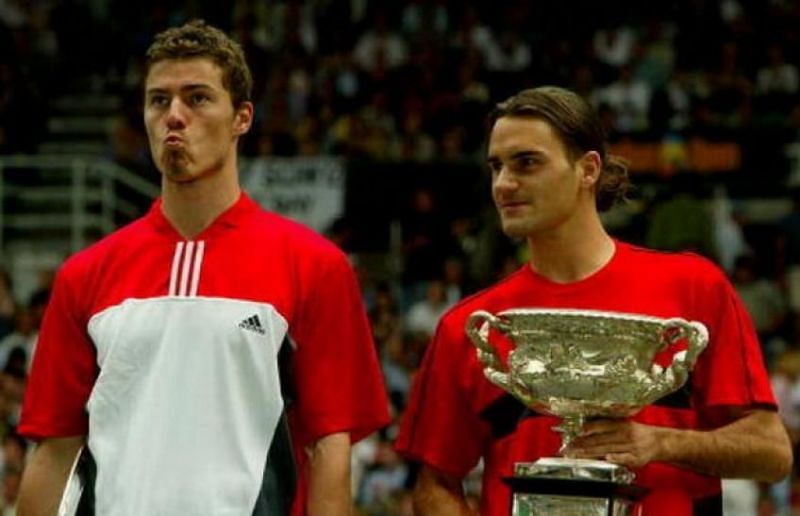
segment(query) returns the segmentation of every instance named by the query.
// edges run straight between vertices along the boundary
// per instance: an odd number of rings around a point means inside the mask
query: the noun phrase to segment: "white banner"
[[[325,231],[335,219],[341,216],[344,210],[345,170],[343,161],[339,158],[327,157],[300,157],[298,158],[261,158],[250,160],[243,164],[241,171],[242,185],[255,201],[267,209],[281,214],[304,224],[320,232]]]

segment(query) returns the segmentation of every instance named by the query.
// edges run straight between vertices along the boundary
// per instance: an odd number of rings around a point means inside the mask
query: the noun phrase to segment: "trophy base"
[[[641,516],[640,498],[647,493],[645,489],[631,484],[634,475],[626,468],[602,461],[594,461],[578,459],[545,458],[533,463],[516,463],[515,468],[515,476],[503,479],[513,491],[511,512],[512,516],[532,516],[539,515],[568,516]]]

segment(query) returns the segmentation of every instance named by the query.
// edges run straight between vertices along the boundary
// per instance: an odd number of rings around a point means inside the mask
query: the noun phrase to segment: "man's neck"
[[[162,212],[177,232],[187,239],[193,239],[213,223],[215,219],[236,203],[240,195],[241,191],[237,181],[219,177],[205,177],[189,183],[179,183],[162,180]]]
[[[603,227],[598,217],[591,217],[578,228],[572,227],[547,234],[530,237],[528,241],[531,253],[530,266],[539,274],[557,283],[570,283],[587,278],[605,266],[615,254],[615,244]]]

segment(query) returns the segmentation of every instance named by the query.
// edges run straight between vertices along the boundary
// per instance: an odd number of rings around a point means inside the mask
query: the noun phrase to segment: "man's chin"
[[[511,238],[525,238],[531,234],[531,230],[528,226],[511,222],[502,222],[501,226],[504,234]]]
[[[166,159],[162,166],[161,171],[165,178],[171,181],[180,182],[191,180],[193,175],[186,160],[181,158]]]
[[[165,171],[163,174],[164,179],[165,179],[169,182],[179,184],[187,184],[193,182],[197,179],[197,176],[187,171],[182,171],[178,172],[172,171]]]

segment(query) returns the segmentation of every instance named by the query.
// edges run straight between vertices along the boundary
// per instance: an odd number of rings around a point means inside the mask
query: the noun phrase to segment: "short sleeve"
[[[326,435],[346,431],[350,433],[353,443],[389,423],[388,403],[375,348],[357,282],[351,266],[342,253],[337,250],[317,261],[306,279],[310,279],[296,314],[290,322],[289,335],[296,347],[291,367],[296,401],[289,412],[293,422],[293,432],[300,446],[304,446]]]
[[[95,349],[88,336],[85,317],[81,315],[81,305],[77,296],[79,281],[75,269],[64,265],[57,276],[50,300],[46,309],[33,357],[31,370],[26,389],[18,431],[27,437],[37,440],[50,437],[63,437],[87,434],[88,429],[88,416],[85,407],[98,373]]]
[[[476,375],[470,359],[475,354],[473,346],[467,344],[463,326],[458,317],[445,318],[440,323],[425,355],[420,370],[416,376],[407,408],[402,421],[396,447],[399,452],[410,459],[421,462],[436,469],[460,478],[466,475],[479,461],[486,441],[488,429],[475,410],[476,399],[480,397],[471,386]]]
[[[731,285],[720,272],[704,293],[704,310],[707,315],[705,319],[709,332],[709,343],[707,348],[699,357],[693,373],[693,395],[695,403],[701,406],[762,406],[775,407],[775,401],[764,362],[763,355],[754,326],[744,305]]]

